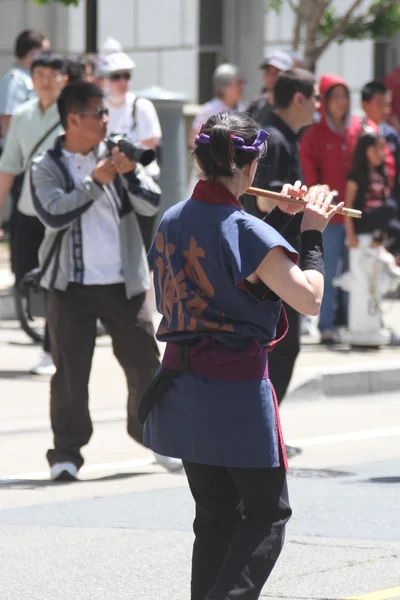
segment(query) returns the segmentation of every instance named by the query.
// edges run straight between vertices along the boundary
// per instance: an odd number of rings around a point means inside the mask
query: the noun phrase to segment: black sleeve
[[[286,228],[292,220],[294,216],[287,214],[283,212],[277,207],[276,207],[268,213],[263,217],[264,222],[265,222],[269,225],[275,229],[281,234]]]
[[[268,147],[266,156],[259,161],[255,179],[255,186],[264,189],[280,192],[285,183],[290,183],[291,174],[290,169],[291,161],[286,147],[278,137],[271,135],[268,141]]]
[[[347,181],[353,181],[359,185],[359,183],[357,175],[354,171],[350,171],[347,176]]]

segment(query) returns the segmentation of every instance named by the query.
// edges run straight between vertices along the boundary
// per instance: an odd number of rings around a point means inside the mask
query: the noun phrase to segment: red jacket
[[[318,184],[327,184],[331,190],[338,190],[340,201],[344,201],[347,175],[350,168],[354,149],[362,129],[362,124],[359,118],[348,116],[348,125],[344,134],[336,132],[327,117],[324,105],[324,97],[329,89],[339,84],[348,87],[344,80],[335,75],[322,75],[320,82],[320,93],[322,98],[321,107],[321,121],[307,129],[302,138],[300,144],[300,154],[301,166],[304,178],[304,182],[308,187]],[[340,215],[336,215],[332,218],[331,223],[342,223],[344,218]]]

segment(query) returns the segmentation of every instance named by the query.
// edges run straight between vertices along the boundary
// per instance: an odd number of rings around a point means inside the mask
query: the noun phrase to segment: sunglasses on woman
[[[115,82],[117,81],[124,80],[129,81],[131,78],[131,73],[129,72],[123,72],[119,73],[114,73],[109,75],[110,82],[111,81]]]

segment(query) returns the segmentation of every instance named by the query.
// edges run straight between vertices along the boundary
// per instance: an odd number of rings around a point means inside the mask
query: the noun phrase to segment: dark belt
[[[261,347],[259,343],[255,341],[246,348],[239,349],[225,348],[218,345],[210,337],[205,337],[199,342],[193,344],[168,343],[164,355],[160,370],[140,401],[137,413],[138,420],[143,425],[151,411],[157,403],[165,394],[176,378],[183,373],[191,373],[196,376],[225,381],[253,381],[268,378],[268,349]]]
[[[140,424],[143,425],[152,410],[158,402],[164,396],[176,377],[185,372],[190,372],[189,349],[189,344],[179,344],[178,352],[179,354],[179,366],[178,370],[169,369],[162,366],[143,396],[140,401],[137,412],[137,417]]]

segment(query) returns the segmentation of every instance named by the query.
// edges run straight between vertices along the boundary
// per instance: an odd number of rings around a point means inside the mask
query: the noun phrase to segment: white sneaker
[[[53,481],[73,481],[77,480],[78,468],[71,462],[60,462],[55,464],[51,466],[50,471],[50,476]]]
[[[42,357],[40,361],[36,366],[31,369],[31,374],[40,375],[52,375],[56,372],[56,368],[53,361],[51,354],[47,352],[44,352]]]
[[[157,462],[161,465],[167,470],[172,473],[176,473],[181,471],[183,469],[183,465],[181,460],[176,458],[168,457],[155,453],[155,457]]]

